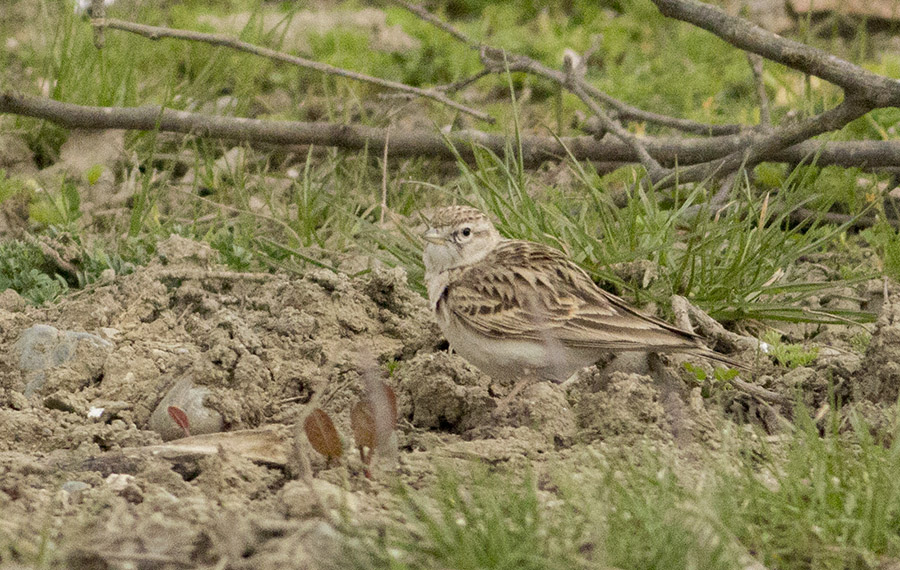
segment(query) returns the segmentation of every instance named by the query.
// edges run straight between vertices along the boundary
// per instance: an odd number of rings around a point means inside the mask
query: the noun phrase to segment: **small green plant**
[[[808,365],[813,362],[817,358],[819,351],[818,347],[814,346],[808,347],[798,344],[784,342],[782,333],[776,330],[769,330],[763,335],[762,339],[768,346],[766,352],[771,356],[779,363],[790,368],[795,368]]]
[[[853,350],[859,353],[865,353],[867,350],[871,341],[872,335],[868,332],[862,331],[851,336],[850,341]]]
[[[383,395],[375,400],[368,398],[358,401],[351,409],[350,419],[351,427],[360,457],[364,466],[366,478],[372,478],[370,469],[375,451],[382,445],[388,445],[391,434],[396,428],[398,413],[395,393],[390,387],[383,383],[379,383]]]
[[[733,368],[715,367],[712,378],[701,368],[686,361],[683,365],[685,369],[697,383],[701,385],[701,393],[704,398],[711,397],[713,387],[718,386],[728,386],[730,381],[737,377],[740,372]]]
[[[32,303],[38,305],[54,300],[71,288],[81,288],[97,280],[106,270],[111,269],[119,276],[133,272],[135,263],[145,262],[149,256],[146,245],[138,241],[127,240],[117,246],[108,244],[87,246],[82,243],[82,236],[76,233],[58,231],[51,226],[39,237],[29,241],[9,240],[0,242],[0,291],[11,288]],[[61,269],[60,260],[64,256],[68,259],[66,270]],[[64,253],[51,253],[58,249]]]
[[[383,383],[379,383],[384,398],[377,398],[377,402],[367,398],[357,401],[350,411],[350,425],[363,467],[365,476],[371,478],[371,466],[375,450],[388,443],[391,433],[395,430],[398,417],[396,396],[392,388]],[[339,434],[329,414],[317,407],[307,417],[304,423],[304,430],[314,450],[326,457],[329,465],[342,456],[343,448]]]
[[[878,568],[883,561],[900,557],[900,484],[896,478],[900,466],[900,440],[897,436],[896,425],[877,432],[855,413],[850,413],[843,422],[838,412],[825,417],[825,433],[820,435],[820,426],[802,409],[797,411],[797,430],[786,449],[764,449],[761,460],[746,461],[736,469],[731,465],[722,466],[715,496],[716,509],[724,523],[749,550],[759,553],[765,566],[786,569],[809,569]]]
[[[80,194],[77,186],[73,181],[62,179],[57,190],[46,190],[42,192],[35,192],[34,197],[29,206],[29,215],[31,219],[46,226],[53,226],[65,228],[72,227],[82,215]]]
[[[9,177],[4,169],[0,169],[0,203],[4,202],[11,197],[28,192],[28,187],[26,183],[19,178],[15,177]]]
[[[15,240],[0,242],[0,291],[11,288],[33,304],[38,305],[55,299],[68,289],[68,282],[56,272],[53,266],[36,245]]]

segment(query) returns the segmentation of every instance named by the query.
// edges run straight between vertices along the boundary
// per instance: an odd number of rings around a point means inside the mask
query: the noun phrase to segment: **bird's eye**
[[[466,237],[470,236],[472,232],[471,228],[467,227],[466,227],[462,229],[462,234],[465,238]]]

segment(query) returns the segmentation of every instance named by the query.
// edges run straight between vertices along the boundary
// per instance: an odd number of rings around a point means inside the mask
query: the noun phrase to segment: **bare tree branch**
[[[680,170],[677,174],[677,182],[698,182],[719,173],[727,174],[743,166],[750,168],[769,158],[778,151],[826,132],[838,130],[853,120],[862,116],[871,110],[870,103],[854,98],[848,98],[836,107],[821,114],[796,123],[785,125],[768,133],[754,135],[755,140],[748,146],[735,151],[721,159],[702,164],[697,164]],[[663,186],[674,184],[676,180],[672,176]]]
[[[625,129],[616,121],[610,119],[599,105],[588,96],[576,78],[570,78],[567,82],[568,88],[586,104],[600,121],[604,129],[611,132],[630,147],[638,157],[639,161],[646,169],[652,180],[661,180],[667,173],[654,158],[650,156],[643,144],[636,136]]]
[[[593,112],[605,130],[611,132],[633,150],[653,181],[660,180],[667,174],[657,161],[651,157],[640,140],[617,122],[610,118],[602,108],[587,95],[588,85],[577,75],[574,62],[568,62],[567,72],[560,72],[549,69],[530,58],[482,44],[480,51],[481,60],[486,70],[498,72],[527,70],[532,73],[538,73],[567,89],[580,98]]]
[[[718,8],[690,0],[653,0],[663,14],[686,21],[716,34],[736,46],[747,51],[760,99],[761,128],[753,131],[727,131],[740,133],[734,141],[736,147],[720,155],[706,164],[696,164],[673,175],[665,171],[649,146],[651,142],[638,139],[605,113],[590,99],[595,99],[615,108],[621,117],[627,117],[630,109],[622,108],[623,104],[587,83],[575,74],[551,69],[530,58],[481,44],[480,55],[485,69],[495,72],[520,71],[540,76],[557,83],[577,95],[594,113],[605,131],[610,131],[628,145],[655,182],[663,181],[664,186],[680,182],[697,182],[710,177],[725,176],[744,165],[752,166],[777,154],[784,149],[824,132],[837,130],[876,107],[894,104],[900,100],[900,82],[877,75],[841,59],[801,43],[784,39],[740,18],[730,16]],[[834,109],[803,121],[771,129],[768,101],[762,81],[762,62],[759,55],[828,80],[844,88],[846,100]],[[423,18],[447,31],[471,47],[476,44],[421,8],[408,5],[404,0],[393,0]],[[679,160],[680,165],[692,163]],[[617,158],[607,157],[612,162]]]
[[[351,150],[367,149],[383,153],[387,137],[387,129],[353,125],[220,117],[150,106],[123,108],[85,106],[13,93],[0,93],[0,112],[47,120],[68,128],[118,129],[158,131],[243,141],[256,144],[329,146]],[[796,164],[808,162],[814,157],[816,164],[879,169],[900,167],[900,140],[827,142],[816,140],[807,140],[771,154],[766,160]],[[588,136],[555,138],[547,136],[523,135],[522,140],[522,160],[527,167],[535,167],[546,161],[563,161],[571,154],[576,160],[596,162],[613,167],[639,162],[634,150],[624,143],[611,137],[601,140]],[[508,140],[502,135],[469,130],[451,132],[446,135],[421,131],[411,132],[392,130],[390,141],[391,157],[423,156],[454,161],[455,154],[447,145],[448,140],[465,160],[473,160],[473,146],[480,146],[501,155],[506,151]],[[643,140],[648,153],[664,167],[683,166],[709,162],[745,148],[753,132],[710,138],[647,137]]]
[[[520,71],[543,77],[565,87],[566,74],[547,67],[528,57],[503,50],[472,40],[453,26],[441,20],[423,8],[409,3],[404,0],[390,0],[394,3],[406,9],[422,19],[444,31],[472,49],[479,50],[483,64],[490,73],[506,73],[506,67],[497,64],[506,60],[517,63],[509,71]],[[748,128],[739,124],[721,125],[703,123],[642,110],[617,99],[583,81],[581,87],[592,97],[613,108],[620,119],[643,121],[690,133],[716,136],[738,133]],[[483,77],[480,73],[465,84]]]
[[[140,24],[113,19],[104,18],[92,20],[92,25],[99,30],[107,28],[131,32],[153,40],[157,40],[165,37],[206,43],[226,47],[328,74],[377,85],[386,88],[422,97],[428,98],[489,123],[494,123],[495,119],[487,114],[461,104],[445,96],[442,92],[431,89],[421,89],[392,81],[351,71],[248,43],[225,35],[204,33],[187,30],[181,30]]]
[[[871,72],[859,66],[821,50],[793,40],[786,39],[744,19],[730,15],[718,7],[693,0],[652,0],[663,15],[686,22],[712,33],[734,46],[745,51],[758,54],[768,59],[809,74],[822,78],[871,103],[873,107],[900,106],[900,82]]]
[[[394,3],[402,7],[427,22],[447,33],[462,43],[476,50],[480,47],[481,43],[471,39],[455,27],[435,16],[420,6],[409,3],[404,0],[390,0]]]

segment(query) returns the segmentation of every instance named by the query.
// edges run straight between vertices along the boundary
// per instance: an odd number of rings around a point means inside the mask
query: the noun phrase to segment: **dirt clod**
[[[460,357],[441,352],[416,356],[397,372],[398,382],[399,412],[401,416],[408,417],[414,426],[427,429],[439,429],[456,433],[461,433],[488,422],[490,413],[496,404],[489,392],[490,378],[469,365]]]
[[[886,302],[876,324],[876,328],[867,350],[863,372],[854,383],[853,391],[855,399],[862,399],[878,402],[891,403],[896,402],[900,393],[900,303],[896,302]]]
[[[575,406],[579,438],[584,441],[602,440],[623,435],[631,436],[644,435],[655,437],[663,437],[666,431],[666,417],[660,393],[649,376],[619,372],[615,372],[605,381],[599,382],[601,390],[581,395]]]

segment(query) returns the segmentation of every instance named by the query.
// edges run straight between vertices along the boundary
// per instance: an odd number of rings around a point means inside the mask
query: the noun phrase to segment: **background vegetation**
[[[852,296],[852,285],[884,274],[900,279],[900,236],[895,228],[894,180],[885,174],[816,165],[815,155],[799,168],[767,163],[733,178],[724,207],[708,203],[720,187],[700,184],[663,192],[634,189],[641,170],[627,167],[605,175],[576,160],[528,171],[516,157],[514,139],[523,133],[573,135],[582,105],[575,97],[532,76],[487,77],[464,93],[501,120],[477,127],[510,135],[510,152],[502,156],[478,149],[475,164],[403,160],[325,149],[248,148],[221,141],[144,132],[126,133],[123,159],[79,172],[0,171],[0,207],[12,221],[0,248],[0,289],[13,288],[33,304],[50,303],[113,272],[126,274],[150,258],[158,241],[174,233],[209,243],[234,271],[304,271],[318,265],[358,274],[378,262],[405,267],[412,286],[422,291],[421,247],[414,234],[419,211],[461,201],[488,210],[506,236],[539,241],[564,250],[609,289],[666,313],[672,294],[684,295],[720,321],[757,319],[787,366],[808,364],[810,351],[791,347],[811,340],[772,328],[779,321],[819,324],[871,322],[873,315],[835,303],[827,310],[809,310],[814,298]],[[900,453],[894,418],[875,429],[856,416],[843,425],[836,414],[817,424],[800,408],[795,433],[775,447],[747,433],[725,434],[727,452],[692,464],[642,446],[603,457],[584,449],[583,472],[562,472],[543,482],[524,469],[446,476],[433,489],[397,491],[410,525],[375,530],[346,522],[353,560],[361,566],[436,568],[751,568],[753,558],[772,568],[889,568],[900,556]],[[66,102],[112,106],[152,104],[238,116],[437,128],[472,124],[444,107],[379,98],[375,88],[280,65],[226,49],[173,40],[152,41],[108,30],[103,51],[94,48],[91,27],[65,3],[46,1],[26,27],[8,15],[0,35],[16,40],[0,47],[0,85]],[[588,63],[587,80],[618,98],[652,111],[713,123],[756,123],[760,116],[752,77],[745,56],[704,31],[665,19],[646,0],[541,3],[449,1],[430,6],[470,35],[559,67],[563,50],[600,47]],[[245,41],[300,51],[309,58],[418,86],[449,83],[479,71],[478,55],[400,8],[386,6],[385,33],[413,37],[412,47],[392,51],[379,48],[369,30],[340,25],[299,31],[292,24],[305,5],[244,0],[123,3],[111,9],[123,20],[215,32],[234,24],[231,14],[248,17],[233,28]],[[874,33],[864,20],[848,27],[825,21],[799,20],[793,35],[880,73],[900,79],[900,62],[893,25]],[[776,123],[835,105],[839,91],[769,63],[763,75]],[[40,169],[59,163],[69,132],[51,123],[5,116],[3,129],[24,139]],[[897,139],[898,109],[870,113],[833,136],[838,139]],[[129,194],[113,211],[84,197],[106,175]],[[834,223],[802,211],[848,213],[847,223]],[[319,6],[339,14],[361,10],[364,3]],[[827,265],[828,280],[810,271],[808,260]],[[655,126],[634,123],[634,133],[659,133]],[[863,215],[875,221],[862,231],[853,223]],[[869,333],[860,327],[858,349],[864,351]]]

